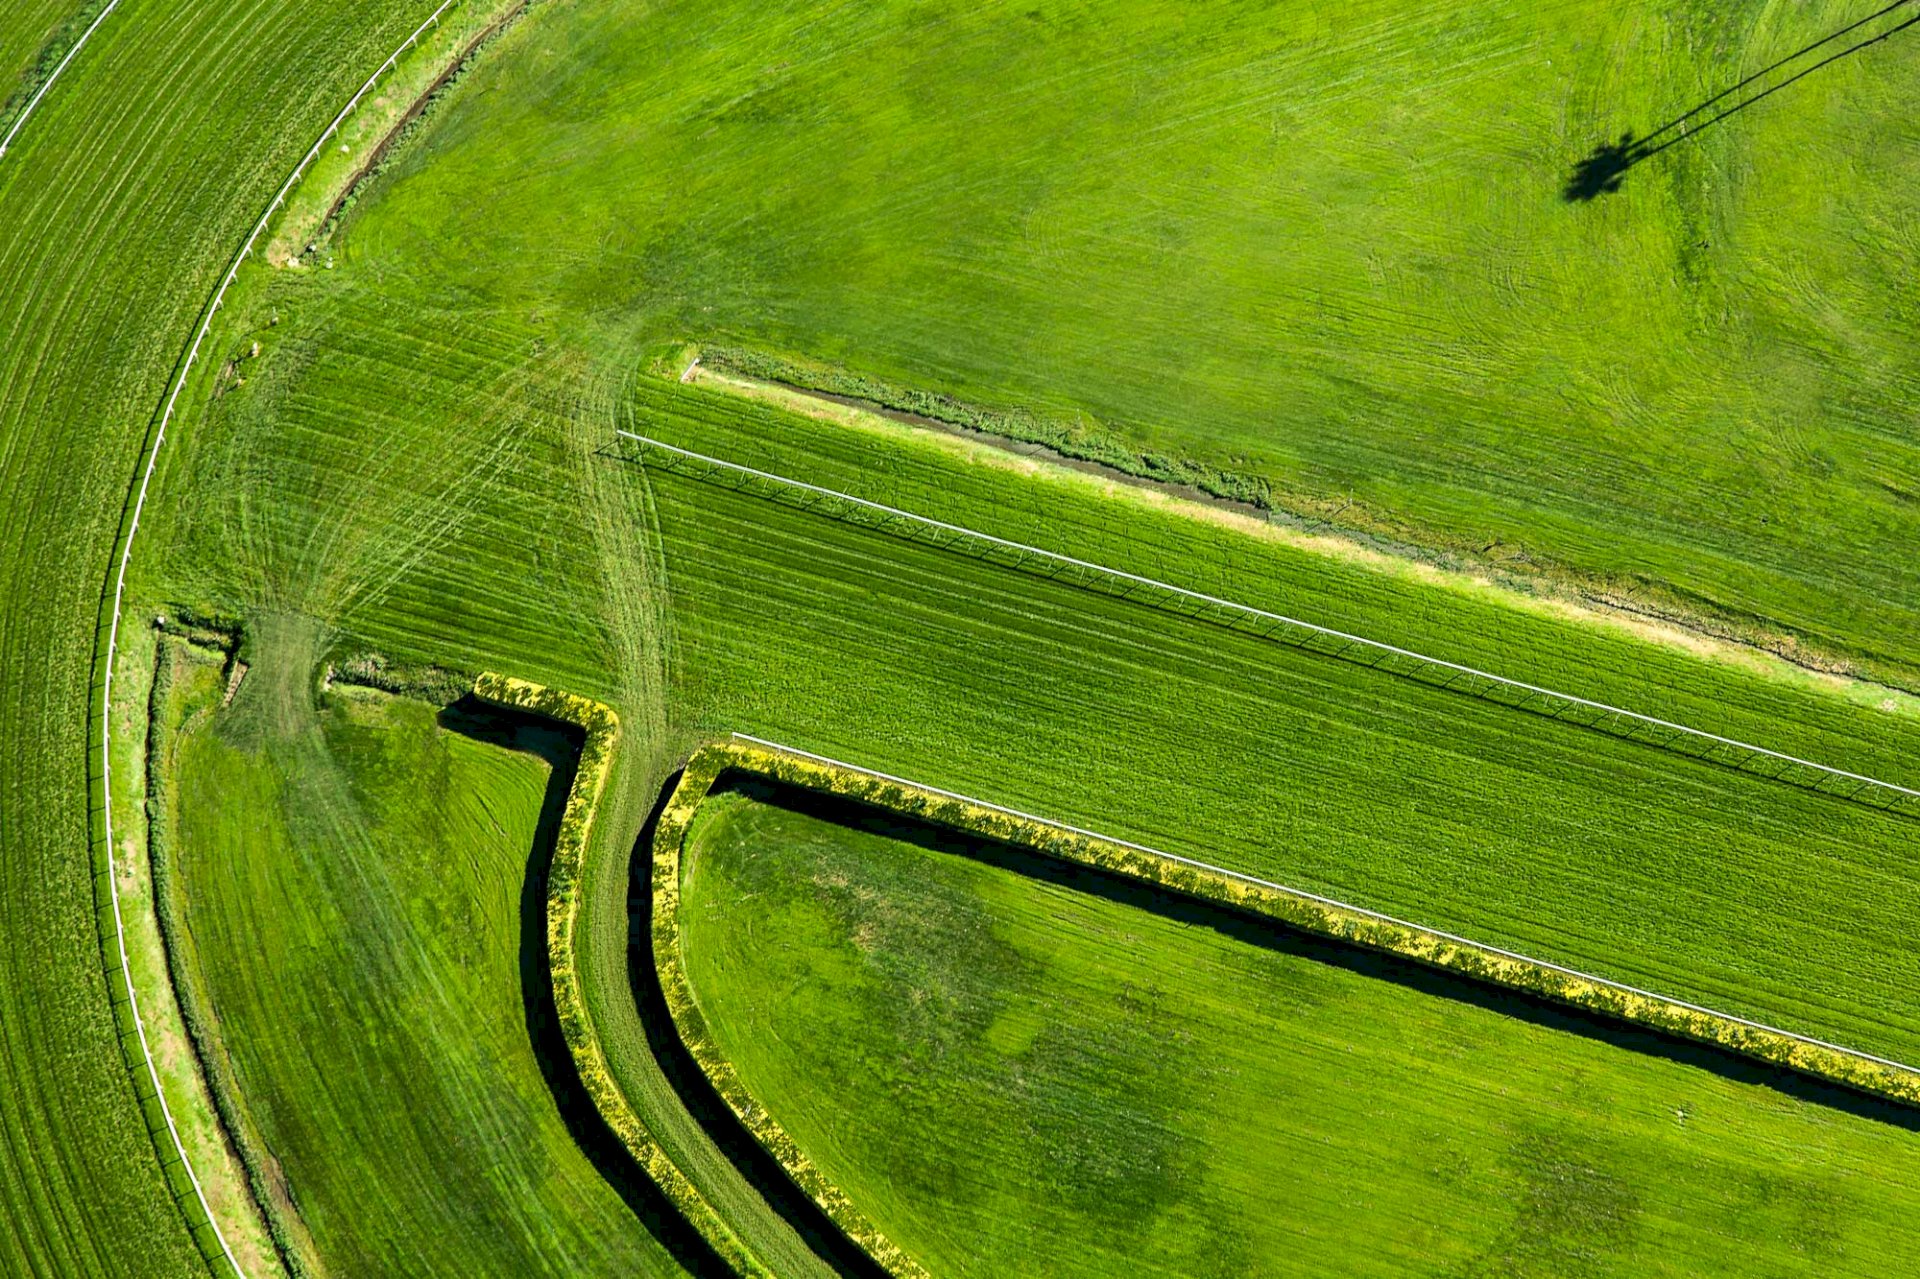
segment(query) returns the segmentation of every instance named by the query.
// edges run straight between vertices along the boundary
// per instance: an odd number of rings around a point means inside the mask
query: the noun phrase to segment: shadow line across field
[[[1311,960],[1428,995],[1630,1051],[1711,1072],[1733,1082],[1766,1087],[1785,1095],[1912,1132],[1920,1132],[1919,1110],[1719,1048],[1426,965],[1362,946],[1293,929],[1275,920],[1099,868],[1069,863],[1014,843],[988,839],[848,798],[747,774],[730,773],[711,792],[733,792],[813,818],[902,841],[939,854],[964,857],[1044,883],[1066,888],[1280,954]]]
[[[1911,6],[1915,0],[1896,0],[1883,8],[1853,22],[1751,74],[1701,102],[1641,138],[1628,130],[1615,142],[1601,142],[1573,167],[1562,191],[1563,200],[1581,204],[1619,190],[1627,172],[1644,161],[1724,121],[1826,67],[1882,43],[1920,22],[1920,13],[1805,66],[1779,82],[1756,91],[1696,123],[1689,123],[1719,104],[1798,60],[1888,15]]]

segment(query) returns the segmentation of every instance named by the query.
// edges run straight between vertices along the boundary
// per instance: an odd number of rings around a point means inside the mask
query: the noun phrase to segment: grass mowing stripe
[[[990,811],[1014,819],[1183,866],[1272,893],[1358,916],[1437,941],[1510,960],[1532,969],[1541,970],[1757,1032],[1892,1069],[1910,1077],[1885,1090],[1808,1065],[1787,1062],[1808,1073],[1901,1100],[1920,1102],[1920,1071],[1908,1064],[1633,986],[1252,875],[963,794],[736,731],[731,737],[771,751],[794,756],[822,765]],[[1725,1032],[1693,1036],[1740,1051],[1750,1051],[1735,1034]],[[1624,1018],[1670,1027],[1674,1019],[1619,1013]],[[1474,964],[1433,960],[1440,965],[1474,973]],[[1782,1065],[1782,1056],[1757,1053],[1763,1059]],[[1495,977],[1490,979],[1521,989],[1536,989]],[[1405,955],[1410,947],[1387,947]]]
[[[1920,812],[1920,791],[1641,713],[1527,683],[1378,641],[932,518],[838,491],[682,448],[621,428],[616,434],[648,448],[773,485],[879,513],[886,518],[954,535],[953,541],[935,543],[945,549],[965,540],[1042,559],[1101,578],[1121,581],[1269,624],[1260,634],[1267,639],[1282,631],[1301,632],[1310,638],[1297,646],[1310,647],[1313,639],[1333,640],[1341,646],[1329,654],[1342,658],[1355,646],[1412,663],[1411,668],[1386,668],[1450,690],[1461,675],[1525,695],[1520,701],[1500,703],[1558,720],[1570,708],[1595,713],[1600,718],[1573,723],[1669,750],[1679,737],[1704,741],[1708,752],[1719,746],[1783,766],[1763,775],[1846,799],[1861,799],[1896,811]],[[1829,779],[1855,784],[1845,792],[1827,789]],[[1649,727],[1668,735],[1650,740],[1643,730]],[[1532,703],[1535,698],[1561,709],[1550,712]],[[1430,675],[1430,667],[1452,673],[1445,679]],[[1805,780],[1786,776],[1804,769]],[[1628,729],[1617,728],[1613,721],[1627,721]],[[1455,690],[1478,696],[1469,686]],[[802,509],[815,510],[815,504],[802,502]],[[1382,667],[1378,660],[1363,665]]]
[[[127,952],[125,932],[118,895],[110,890],[116,879],[113,828],[111,746],[113,673],[127,582],[136,536],[168,425],[212,323],[240,269],[281,204],[339,126],[406,50],[458,0],[445,1],[375,70],[345,104],[293,170],[241,246],[205,308],[146,447],[120,542],[110,600],[111,607],[104,630],[104,652],[96,651],[99,770],[103,799],[94,811],[100,826],[98,846],[104,853],[118,959],[129,1013],[154,1097],[180,1165],[191,1185],[205,1225],[211,1228],[222,1256],[236,1275],[245,1276],[217,1222],[184,1145],[166,1098],[147,1038]],[[111,10],[110,5],[87,31],[88,37]],[[77,43],[60,69],[81,47]]]
[[[72,46],[14,120],[4,137],[0,137],[0,158],[4,157],[16,137],[43,98],[95,31],[118,6],[121,0],[110,0]]]

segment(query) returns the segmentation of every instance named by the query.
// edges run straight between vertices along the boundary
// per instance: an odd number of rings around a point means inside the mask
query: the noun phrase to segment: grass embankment
[[[234,1105],[230,1065],[210,1016],[183,922],[184,907],[174,869],[174,753],[185,734],[219,710],[243,671],[233,657],[232,635],[193,627],[132,627],[120,652],[116,688],[127,690],[114,723],[117,878],[131,970],[156,1071],[207,1208],[188,1187],[182,1206],[215,1275],[310,1276],[304,1241],[294,1236],[297,1220],[284,1201],[287,1191],[264,1175],[269,1161]]]
[[[474,302],[550,317],[587,316],[633,340],[710,340],[1025,417],[1099,454],[1235,477],[1309,516],[1692,614],[1920,679],[1920,511],[1911,281],[1920,250],[1897,232],[1916,212],[1906,94],[1920,55],[1920,29],[1843,58],[1716,125],[1691,118],[1683,141],[1627,171],[1622,190],[1584,203],[1561,198],[1576,163],[1628,129],[1645,136],[1727,87],[1879,8],[1876,2],[1540,5],[1492,0],[1414,15],[1386,1],[1215,7],[1203,23],[1159,2],[1105,0],[1071,14],[870,4],[825,15],[802,4],[652,12],[634,3],[568,7],[413,157],[356,250],[385,269],[416,271]],[[1898,12],[1754,84],[1757,91],[1904,18]]]
[[[88,845],[90,796],[79,780],[98,773],[98,717],[87,715],[101,590],[129,482],[149,423],[198,313],[246,228],[337,106],[421,16],[418,4],[259,1],[218,9],[128,4],[101,27],[0,164],[0,357],[0,743],[0,773],[8,783],[0,845],[0,1203],[0,1269],[10,1273],[200,1273],[205,1271],[156,1158],[121,1055],[111,974],[103,974],[95,884],[104,863]],[[7,7],[7,58],[15,57],[12,33],[51,10],[32,4]]]
[[[250,670],[233,703],[177,743],[174,861],[185,938],[247,1121],[269,1163],[261,1172],[297,1217],[323,1273],[670,1274],[678,1269],[623,1195],[582,1150],[541,1057],[545,899],[532,889],[557,832],[575,745],[559,732],[347,687],[317,692],[317,627],[285,618],[262,623],[249,637]]]
[[[807,1157],[890,1236],[941,1275],[1104,1274],[1877,1275],[1900,1266],[1910,1245],[1915,1157],[1911,1129],[1783,1092],[1697,1052],[1334,947],[1253,922],[1128,892],[907,820],[743,784],[703,804],[690,833],[681,920],[691,987],[720,1051]]]

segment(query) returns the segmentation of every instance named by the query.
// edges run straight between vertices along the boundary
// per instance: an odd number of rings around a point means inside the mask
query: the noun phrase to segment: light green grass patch
[[[1881,1273],[1904,1249],[1910,1132],[1661,1054],[1653,1040],[1609,1042],[1583,1023],[1469,997],[1449,985],[1369,969],[1279,934],[1149,911],[967,856],[964,840],[894,837],[905,828],[740,791],[715,797],[696,817],[684,900],[685,952],[699,1006],[742,1079],[815,1162],[891,1235],[942,1275],[1018,1273],[1567,1275]]]

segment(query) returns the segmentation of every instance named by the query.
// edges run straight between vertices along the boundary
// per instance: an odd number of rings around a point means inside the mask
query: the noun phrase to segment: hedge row
[[[1881,1063],[1649,995],[1636,994],[1470,943],[1453,941],[1415,927],[1390,923],[1282,888],[1254,884],[1157,855],[852,770],[739,742],[705,746],[694,758],[675,800],[682,813],[677,830],[722,772],[739,771],[887,809],[984,838],[1021,845],[1064,861],[1112,872],[1191,896],[1269,917],[1295,929],[1371,948],[1486,982],[1728,1050],[1771,1064],[1899,1103],[1920,1106],[1920,1072]],[[662,893],[663,855],[670,850],[656,849],[655,893]],[[656,919],[671,918],[671,911],[656,911]],[[656,931],[656,956],[664,959]],[[730,1074],[723,1064],[709,1071]]]
[[[1135,449],[1106,427],[1043,417],[1024,410],[1001,410],[974,405],[945,394],[906,387],[832,366],[801,363],[748,348],[712,345],[701,349],[700,361],[710,369],[751,379],[854,399],[961,428],[1043,446],[1067,458],[1096,463],[1130,476],[1197,489],[1211,496],[1269,510],[1275,506],[1269,481],[1259,476],[1225,470],[1191,458]]]
[[[807,1156],[747,1090],[729,1061],[718,1048],[694,1000],[682,958],[679,919],[681,866],[684,844],[692,819],[720,774],[744,769],[769,775],[770,760],[783,759],[729,743],[702,747],[691,757],[656,826],[652,871],[652,939],[655,961],[667,1005],[682,1040],[727,1105],[788,1174],[851,1240],[891,1274],[912,1279],[930,1279],[929,1271],[891,1242]]]
[[[614,1079],[597,1032],[586,1006],[575,962],[575,940],[579,903],[578,886],[593,822],[620,732],[618,715],[605,704],[488,671],[475,678],[473,693],[483,701],[579,727],[585,734],[577,771],[559,825],[548,878],[547,941],[557,1018],[580,1078],[605,1121],[656,1185],[737,1274],[773,1279],[772,1274],[736,1235],[696,1187],[653,1138]]]

